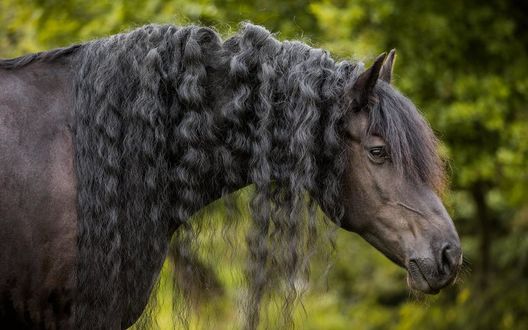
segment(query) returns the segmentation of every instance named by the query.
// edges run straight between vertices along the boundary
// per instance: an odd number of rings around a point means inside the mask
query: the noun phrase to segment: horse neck
[[[174,196],[179,199],[174,201],[173,213],[172,218],[174,226],[170,227],[170,235],[184,223],[188,222],[192,215],[199,211],[211,203],[229,195],[238,190],[252,184],[248,172],[248,165],[250,157],[246,155],[240,154],[235,157],[230,153],[224,144],[214,150],[201,151],[208,154],[210,158],[210,169],[206,171],[202,171],[198,168],[187,171],[188,176],[186,180],[195,184],[187,185],[179,185],[175,187],[177,190]],[[185,172],[181,169],[175,169],[179,171]]]

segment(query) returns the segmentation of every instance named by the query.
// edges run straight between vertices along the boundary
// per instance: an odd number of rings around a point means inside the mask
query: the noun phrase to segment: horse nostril
[[[456,269],[459,263],[460,255],[460,249],[452,246],[453,245],[447,244],[442,248],[441,253],[441,260],[442,270],[447,274],[451,273],[452,271]]]

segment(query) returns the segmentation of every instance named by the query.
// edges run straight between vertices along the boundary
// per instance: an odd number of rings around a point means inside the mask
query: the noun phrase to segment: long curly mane
[[[292,308],[299,295],[296,279],[308,274],[308,260],[317,236],[315,201],[334,219],[340,219],[342,208],[338,201],[341,175],[345,166],[340,127],[346,112],[343,95],[345,86],[355,79],[363,66],[345,62],[335,63],[324,50],[312,48],[300,42],[278,42],[266,29],[246,23],[235,36],[224,41],[212,29],[194,26],[182,27],[149,25],[130,32],[87,43],[75,55],[76,124],[75,135],[79,222],[79,261],[77,275],[79,301],[74,307],[76,328],[104,328],[112,318],[113,313],[138,304],[140,298],[129,294],[131,288],[149,290],[162,260],[149,256],[166,254],[166,232],[178,228],[179,248],[183,249],[195,235],[179,234],[194,230],[188,219],[207,203],[248,184],[255,187],[250,207],[252,223],[247,235],[248,260],[246,271],[249,293],[244,309],[246,317],[245,328],[255,329],[259,322],[259,310],[267,291],[276,290],[284,299],[281,307],[284,325],[292,324]]]

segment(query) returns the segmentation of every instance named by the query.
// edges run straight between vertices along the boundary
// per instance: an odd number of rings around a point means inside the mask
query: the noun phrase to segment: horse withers
[[[282,311],[285,322],[292,324],[291,309],[296,299],[295,278],[305,274],[310,247],[319,233],[313,206],[316,202],[331,220],[345,230],[356,232],[398,265],[407,269],[410,288],[432,294],[454,281],[461,262],[460,242],[453,224],[438,196],[443,179],[443,166],[436,151],[436,137],[412,103],[389,84],[395,52],[380,56],[367,71],[361,63],[334,62],[326,52],[295,41],[278,41],[264,29],[247,23],[234,37],[223,41],[214,30],[195,26],[182,27],[151,25],[126,33],[71,47],[0,62],[0,325],[13,328],[114,329],[129,327],[137,320],[145,308],[174,233],[192,229],[187,220],[207,204],[251,183],[255,188],[251,203],[252,221],[247,237],[248,259],[246,274],[249,291],[244,328],[257,328],[263,295],[279,282],[285,301]],[[176,246],[185,251],[186,239]]]

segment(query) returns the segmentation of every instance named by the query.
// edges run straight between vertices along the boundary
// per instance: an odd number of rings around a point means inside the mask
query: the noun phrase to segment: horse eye
[[[384,146],[376,146],[368,149],[368,154],[370,159],[376,163],[382,163],[387,159],[389,158],[385,148]]]

